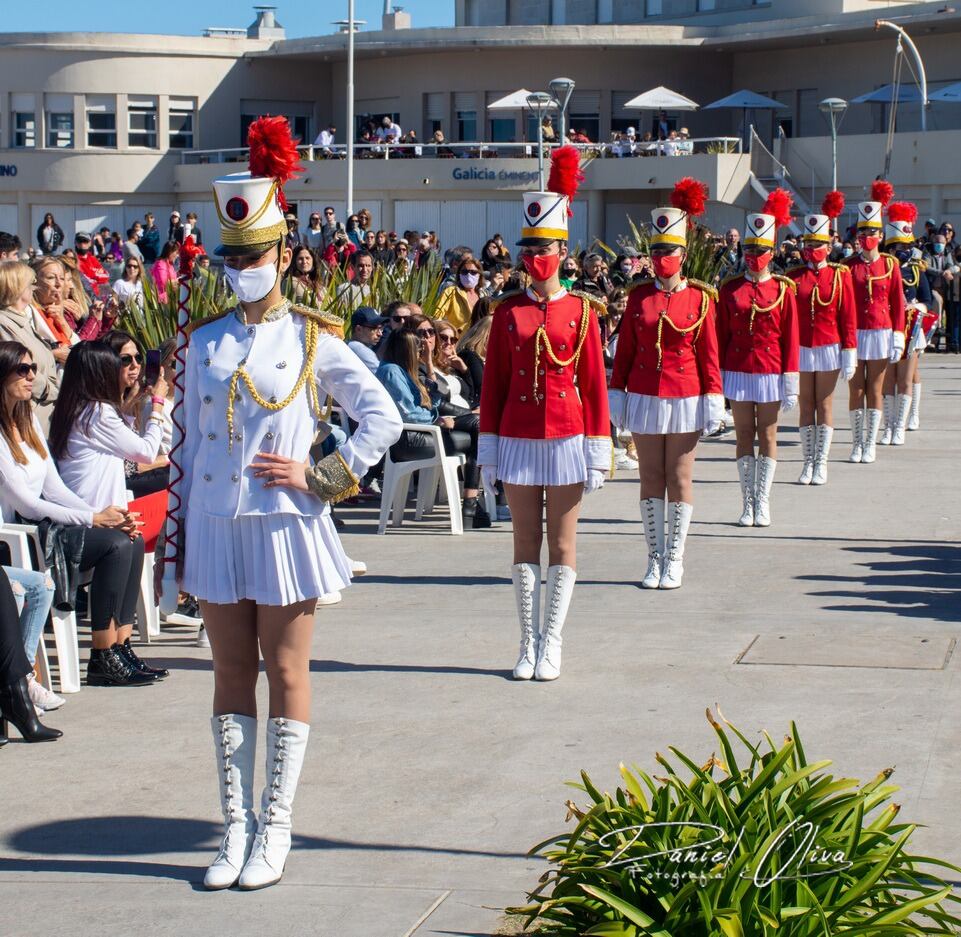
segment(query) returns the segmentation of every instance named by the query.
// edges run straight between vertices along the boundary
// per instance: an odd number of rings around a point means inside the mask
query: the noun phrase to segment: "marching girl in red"
[[[559,282],[559,265],[567,255],[567,218],[579,176],[578,153],[573,146],[554,150],[547,192],[525,193],[520,257],[531,278],[530,288],[507,295],[496,305],[489,339],[481,400],[478,456],[486,489],[500,479],[504,484],[513,520],[514,560],[512,574],[521,629],[520,653],[512,675],[517,679],[554,680],[560,675],[562,634],[576,578],[575,533],[582,495],[600,488],[611,465],[611,442],[605,371],[595,299],[565,290]],[[540,562],[545,501],[549,561],[543,624],[540,620]]]
[[[790,220],[791,195],[781,188],[769,195],[761,214],[748,214],[744,241],[745,273],[725,279],[719,292],[717,331],[724,395],[730,400],[735,423],[737,460],[743,503],[739,526],[770,526],[770,498],[777,458],[776,432],[779,409],[789,410],[797,405],[799,356],[798,328],[794,281],[769,271],[778,228]],[[758,456],[754,454],[755,437],[758,442]]]
[[[857,463],[874,463],[876,456],[876,443],[882,415],[882,391],[885,371],[889,362],[898,362],[904,350],[905,305],[900,269],[894,257],[879,252],[882,227],[882,210],[893,196],[893,186],[884,180],[876,180],[872,186],[872,200],[859,203],[857,233],[859,252],[846,261],[852,274],[857,316],[858,365],[849,384],[849,406],[853,443],[849,461]]]
[[[608,397],[613,422],[632,431],[640,463],[640,504],[648,551],[648,567],[641,584],[645,588],[676,589],[682,584],[684,546],[693,510],[693,469],[696,446],[702,431],[715,432],[723,417],[724,408],[715,325],[717,292],[711,286],[682,276],[690,219],[703,213],[708,194],[706,185],[688,177],[677,184],[671,198],[672,206],[652,211],[651,258],[656,276],[632,286],[620,330]],[[665,536],[665,489],[667,493],[667,532]]]
[[[796,296],[800,345],[799,424],[803,461],[799,483],[803,485],[821,485],[827,482],[827,466],[833,431],[832,399],[840,370],[846,382],[853,376],[857,363],[856,315],[852,280],[848,267],[826,261],[831,243],[830,224],[844,209],[844,195],[835,191],[828,193],[822,204],[822,214],[810,214],[805,217],[802,254],[805,264],[786,271],[798,288]]]
[[[885,230],[885,250],[893,255],[899,264],[905,301],[905,348],[899,361],[888,364],[883,382],[883,426],[878,441],[880,445],[903,445],[912,401],[913,384],[917,371],[919,355],[926,347],[925,320],[933,301],[931,289],[925,273],[925,263],[916,255],[913,226],[918,214],[916,205],[906,202],[896,202],[888,206],[888,223]]]

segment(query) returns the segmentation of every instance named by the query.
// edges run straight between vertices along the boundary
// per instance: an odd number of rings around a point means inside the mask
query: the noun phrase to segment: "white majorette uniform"
[[[724,408],[715,323],[717,294],[712,286],[683,277],[676,288],[669,293],[657,278],[643,280],[631,287],[620,329],[608,396],[613,423],[637,434],[663,436],[699,432],[723,420]],[[641,497],[640,506],[648,552],[648,569],[641,583],[644,588],[677,589],[682,583],[684,547],[694,505],[678,500],[665,503],[664,490],[655,497]],[[702,213],[707,194],[706,185],[687,178],[676,185],[671,206],[652,211],[651,250],[685,248],[690,216]],[[666,282],[678,273],[673,268],[681,261],[679,255],[654,263],[673,263]],[[637,440],[639,452],[645,441]]]
[[[179,462],[180,504],[185,506],[186,545],[182,587],[206,602],[228,607],[247,600],[262,606],[296,606],[290,620],[300,616],[300,604],[347,586],[352,571],[330,518],[330,505],[356,490],[360,476],[400,437],[401,422],[393,401],[363,362],[343,343],[340,321],[281,299],[256,323],[246,322],[243,304],[194,328],[187,352],[181,417],[186,430]],[[280,881],[291,845],[291,814],[311,726],[282,714],[266,720],[266,783],[257,816],[252,795],[258,719],[250,714],[218,713],[212,719],[225,832],[219,852],[204,877],[206,889],[258,889]],[[252,258],[277,249],[277,264],[228,268],[232,284],[255,304],[276,293],[286,235],[282,186],[296,169],[298,155],[285,118],[260,118],[249,128],[250,172],[231,174],[214,182],[214,199],[221,225],[220,255]],[[358,429],[342,449],[310,465],[310,450],[329,394],[358,422]],[[254,474],[259,452],[276,454],[306,465],[306,493]]]
[[[489,469],[496,466],[497,478],[510,485],[544,487],[577,485],[611,469],[610,423],[598,315],[600,304],[591,296],[562,289],[546,298],[529,289],[504,296],[494,307],[481,399],[478,463]],[[541,568],[538,561],[513,564],[512,573],[521,628],[520,653],[512,675],[517,679],[554,680],[561,671],[561,635],[577,576],[573,568],[557,564],[547,570],[547,598],[543,625],[539,620]],[[569,208],[579,177],[579,156],[575,147],[567,146],[554,150],[547,192],[525,193],[521,246],[550,246],[567,241]]]

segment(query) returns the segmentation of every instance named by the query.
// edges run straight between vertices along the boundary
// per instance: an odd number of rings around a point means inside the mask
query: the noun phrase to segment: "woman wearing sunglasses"
[[[112,289],[118,303],[125,308],[134,303],[139,309],[143,310],[143,277],[144,271],[141,259],[130,255],[124,263],[122,276],[113,283]]]

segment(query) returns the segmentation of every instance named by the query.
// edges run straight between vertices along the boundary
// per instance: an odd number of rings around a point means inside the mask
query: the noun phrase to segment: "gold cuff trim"
[[[309,490],[324,502],[335,504],[359,493],[359,480],[351,470],[338,450],[307,469],[306,478]]]
[[[542,227],[522,227],[521,236],[525,238],[531,237],[566,240],[569,232],[565,229]]]

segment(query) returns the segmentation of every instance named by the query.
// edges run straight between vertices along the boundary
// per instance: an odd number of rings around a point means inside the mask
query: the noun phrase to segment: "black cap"
[[[372,327],[385,324],[388,320],[377,312],[374,308],[368,306],[358,307],[351,317],[351,329],[356,328],[358,326]]]

